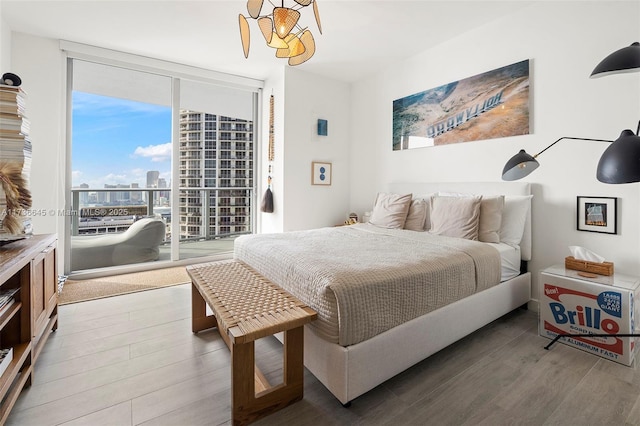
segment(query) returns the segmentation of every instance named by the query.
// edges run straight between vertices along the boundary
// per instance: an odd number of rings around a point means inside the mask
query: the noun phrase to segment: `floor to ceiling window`
[[[214,247],[229,249],[234,237],[243,234],[252,232],[252,210],[254,165],[253,124],[253,105],[251,93],[231,89],[194,81],[182,80],[180,85],[179,142],[179,181],[177,187],[179,191],[180,239],[180,258],[190,257],[198,253],[202,246],[206,251]],[[191,244],[195,241],[215,241],[215,244]]]
[[[70,272],[91,269],[207,256],[232,250],[234,237],[253,232],[255,193],[254,186],[254,126],[256,103],[255,91],[226,87],[211,83],[82,60],[74,59],[69,62],[71,86],[71,125],[69,130],[71,145],[71,207],[78,214],[71,216]]]

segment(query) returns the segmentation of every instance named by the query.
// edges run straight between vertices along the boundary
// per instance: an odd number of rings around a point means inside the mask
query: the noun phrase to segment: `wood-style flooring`
[[[304,400],[256,423],[264,425],[640,425],[640,372],[562,344],[556,344],[548,351],[543,348],[548,340],[537,335],[537,314],[518,309],[354,400],[350,408],[344,408],[307,370]],[[52,335],[37,363],[32,386],[23,392],[8,420],[10,425],[169,425],[173,426],[230,424],[229,353],[215,329],[193,335],[190,330],[190,285],[183,285],[59,307],[60,328]],[[257,351],[261,369],[271,380],[281,376],[281,344],[271,337],[258,342]]]

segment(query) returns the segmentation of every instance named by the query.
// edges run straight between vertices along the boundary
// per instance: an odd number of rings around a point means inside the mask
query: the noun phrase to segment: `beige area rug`
[[[85,280],[67,280],[58,299],[60,305],[68,304],[136,292],[169,286],[190,283],[191,281],[184,266],[118,275]]]

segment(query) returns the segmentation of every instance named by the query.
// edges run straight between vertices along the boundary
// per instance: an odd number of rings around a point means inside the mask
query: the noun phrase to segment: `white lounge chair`
[[[117,234],[86,236],[75,236],[71,238],[71,270],[73,271],[152,261],[157,260],[159,256],[159,247],[165,237],[165,222],[159,218],[143,218],[133,223],[125,232]]]

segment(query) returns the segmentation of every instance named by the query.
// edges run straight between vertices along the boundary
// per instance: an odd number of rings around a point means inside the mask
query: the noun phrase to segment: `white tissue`
[[[569,246],[570,251],[572,255],[575,259],[596,262],[600,263],[604,262],[605,258],[583,247],[577,246]]]

